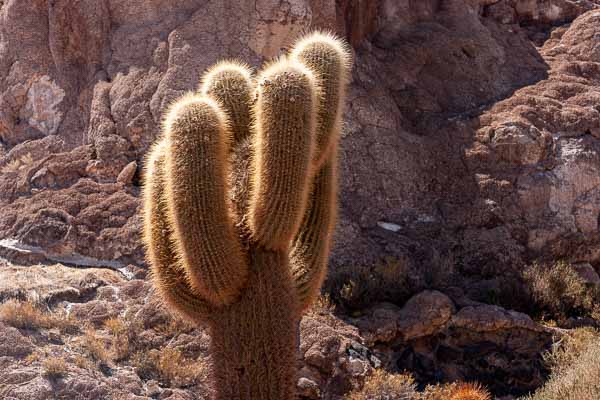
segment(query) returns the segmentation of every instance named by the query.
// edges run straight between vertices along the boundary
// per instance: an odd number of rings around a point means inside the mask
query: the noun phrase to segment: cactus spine
[[[491,400],[491,394],[479,384],[475,383],[461,383],[452,391],[451,395],[450,400]]]
[[[211,347],[217,399],[289,400],[295,398],[298,322],[302,312],[317,298],[325,273],[337,208],[337,150],[344,93],[349,73],[350,53],[342,42],[327,34],[315,33],[300,41],[288,56],[268,65],[255,80],[247,66],[232,62],[219,63],[205,74],[198,93],[185,96],[172,106],[163,128],[164,133],[147,158],[144,180],[144,240],[155,286],[168,307],[193,321],[208,323],[212,339]]]

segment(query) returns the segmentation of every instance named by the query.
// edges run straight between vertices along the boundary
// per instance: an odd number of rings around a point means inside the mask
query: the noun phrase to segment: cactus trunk
[[[291,400],[295,398],[297,356],[296,349],[298,330],[298,306],[295,296],[290,295],[295,289],[289,272],[287,252],[271,251],[252,245],[249,253],[252,267],[248,277],[248,285],[254,289],[244,291],[239,301],[223,309],[221,313],[213,316],[209,323],[212,340],[211,350],[217,400],[239,400],[243,399],[264,400]]]

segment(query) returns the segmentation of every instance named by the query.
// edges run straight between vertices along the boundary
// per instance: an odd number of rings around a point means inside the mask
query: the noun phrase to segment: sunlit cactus
[[[449,400],[491,400],[491,394],[479,384],[473,383],[460,383],[452,392],[451,396]]]
[[[295,398],[298,325],[302,312],[317,299],[325,274],[337,209],[337,144],[340,134],[345,88],[348,82],[351,55],[345,44],[331,35],[314,33],[299,41],[289,54],[267,66],[254,78],[248,66],[235,62],[219,63],[205,74],[197,94],[186,95],[172,106],[164,123],[163,134],[147,158],[144,182],[144,239],[155,286],[168,307],[195,322],[208,324],[212,338],[211,349],[217,399],[268,399],[287,400]]]

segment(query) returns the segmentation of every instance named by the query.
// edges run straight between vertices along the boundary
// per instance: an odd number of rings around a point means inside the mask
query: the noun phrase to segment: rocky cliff
[[[494,264],[519,264],[534,257],[550,254],[592,264],[599,262],[598,231],[598,138],[600,130],[598,111],[598,2],[592,1],[363,1],[218,2],[196,1],[80,1],[5,1],[0,12],[0,237],[5,245],[42,251],[46,257],[85,256],[104,262],[144,263],[139,238],[139,180],[145,152],[158,133],[165,106],[182,93],[195,89],[201,71],[221,58],[239,57],[255,65],[277,54],[303,30],[315,27],[335,30],[349,38],[357,52],[342,150],[342,209],[333,264],[372,263],[387,255],[407,256],[417,264],[430,262],[432,249],[441,254],[452,253],[466,271],[482,271]],[[564,25],[585,12],[573,25]]]

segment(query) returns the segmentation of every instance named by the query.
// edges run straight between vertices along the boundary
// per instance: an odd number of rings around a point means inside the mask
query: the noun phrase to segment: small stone
[[[146,396],[151,397],[153,398],[158,396],[161,394],[162,390],[158,384],[155,380],[151,380],[146,383],[146,391],[145,389]]]
[[[117,183],[119,183],[125,185],[131,184],[137,170],[137,163],[136,161],[132,161],[124,167],[122,171],[119,174],[117,178]]]
[[[298,380],[297,386],[298,390],[298,394],[303,397],[310,399],[320,399],[321,393],[318,384],[312,380],[307,378],[303,377]]]

